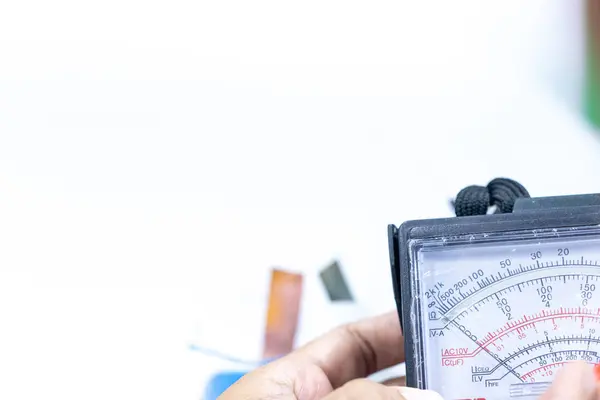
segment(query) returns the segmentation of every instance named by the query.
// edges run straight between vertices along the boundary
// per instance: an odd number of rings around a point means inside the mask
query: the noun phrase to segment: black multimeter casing
[[[401,226],[388,225],[388,243],[393,287],[396,305],[404,338],[407,387],[427,388],[418,386],[424,379],[413,372],[423,368],[417,368],[417,363],[422,362],[424,355],[413,342],[417,336],[414,331],[415,325],[411,323],[411,312],[419,315],[422,311],[421,297],[414,298],[412,284],[414,270],[411,265],[409,242],[416,239],[450,238],[459,236],[495,233],[542,230],[561,228],[572,228],[596,226],[600,225],[600,194],[581,195],[517,199],[512,213],[406,221]],[[489,242],[502,241],[502,236],[490,236]]]

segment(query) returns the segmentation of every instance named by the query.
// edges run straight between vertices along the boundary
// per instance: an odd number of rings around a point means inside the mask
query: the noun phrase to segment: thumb
[[[326,396],[321,400],[361,400],[365,399],[376,400],[443,400],[441,396],[435,392],[427,390],[422,390],[404,387],[398,387],[388,386],[365,379],[355,379],[343,385]]]
[[[597,396],[597,387],[593,367],[584,362],[576,362],[568,364],[562,369],[558,373],[554,381],[549,389],[539,400],[595,400]]]

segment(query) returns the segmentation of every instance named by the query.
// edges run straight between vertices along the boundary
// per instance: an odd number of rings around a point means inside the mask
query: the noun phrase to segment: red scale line
[[[536,368],[521,376],[523,378],[531,377],[533,375],[539,371],[542,370],[546,371],[548,368],[560,365],[563,365],[567,363],[563,362],[557,362],[559,363],[555,363],[551,364],[541,367]]]
[[[560,362],[552,364],[544,365],[543,367],[539,367],[535,369],[533,369],[527,373],[523,375],[520,376],[523,378],[528,378],[535,374],[539,371],[542,370],[546,371],[549,369],[547,368],[552,368],[558,365],[562,365],[566,364],[564,361],[562,362]]]
[[[496,330],[497,335],[490,331],[484,338],[484,342],[476,342],[480,347],[473,352],[462,355],[444,356],[441,358],[470,358],[475,356],[496,339],[501,338],[513,330],[517,330],[517,331],[527,325],[535,325],[535,323],[550,319],[554,322],[556,316],[558,319],[567,318],[576,318],[581,315],[573,315],[567,312],[561,307],[559,312],[548,312],[548,317],[552,315],[554,318],[545,318],[547,315],[539,316],[538,314],[534,314],[525,325],[516,324],[510,325],[510,321],[502,327]],[[582,316],[582,322],[584,317],[590,317],[596,319],[591,313],[585,310],[579,314],[585,314]],[[545,314],[544,309],[541,314]],[[598,313],[600,316],[600,307]]]

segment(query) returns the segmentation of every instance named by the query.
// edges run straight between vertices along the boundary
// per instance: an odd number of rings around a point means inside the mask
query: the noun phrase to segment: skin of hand
[[[404,344],[397,313],[391,312],[386,314],[341,326],[287,355],[249,373],[234,384],[219,397],[220,400],[332,400],[355,399],[442,400],[441,396],[431,391],[414,389],[382,383],[377,383],[365,378],[381,370],[404,362]]]
[[[218,400],[351,400],[356,399],[385,400],[442,400],[441,396],[435,392],[404,387],[403,379],[379,383],[366,379],[371,374],[404,361],[404,344],[397,313],[391,312],[380,316],[341,326],[284,357],[261,367],[244,376],[221,395]],[[574,362],[568,364],[558,372],[551,387],[538,400],[600,400],[600,392],[594,368],[585,362]]]
[[[568,364],[557,373],[557,375],[548,391],[541,396],[539,400],[600,400],[596,375],[592,366],[584,362],[574,362]]]

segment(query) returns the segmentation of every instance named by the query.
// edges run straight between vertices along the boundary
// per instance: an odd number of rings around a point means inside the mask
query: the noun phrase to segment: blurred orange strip
[[[297,273],[293,273],[278,269],[273,269],[271,276],[271,282],[266,324],[265,339],[263,354],[263,358],[271,358],[284,355],[292,351],[294,343],[297,328],[303,284],[303,276]]]

